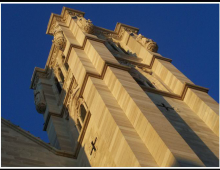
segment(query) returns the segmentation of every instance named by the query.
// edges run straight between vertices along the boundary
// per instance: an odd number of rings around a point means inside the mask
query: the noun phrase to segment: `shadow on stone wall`
[[[156,99],[147,93],[146,93],[148,96],[166,118],[185,141],[195,153],[204,164],[205,166],[210,167],[218,167],[219,165],[219,160],[200,138],[180,116],[176,111],[172,109],[167,109],[170,111],[167,111],[165,107],[158,106],[158,104],[160,105],[164,104],[166,106],[170,108],[172,108],[172,107],[162,96],[158,95],[157,95]],[[191,167],[198,166],[198,165],[193,162],[189,161],[191,160],[186,160],[180,159],[179,161],[182,167],[183,166],[193,166]]]

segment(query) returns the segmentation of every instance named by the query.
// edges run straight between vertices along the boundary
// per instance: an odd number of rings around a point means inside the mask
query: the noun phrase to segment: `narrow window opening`
[[[63,84],[64,80],[64,76],[60,68],[57,70],[59,71],[59,75],[62,81]]]
[[[68,63],[64,63],[64,65],[67,71],[68,71],[69,67]]]
[[[57,78],[55,76],[55,84],[58,90],[59,94],[61,93],[62,89],[60,84]]]
[[[80,106],[80,113],[82,122],[84,122],[86,115],[87,112],[83,104]]]

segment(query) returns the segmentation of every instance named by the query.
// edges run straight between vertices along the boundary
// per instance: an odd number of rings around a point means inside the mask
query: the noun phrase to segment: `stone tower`
[[[72,156],[75,162],[75,166],[103,166],[158,167],[181,166],[219,166],[219,104],[208,95],[208,89],[194,84],[171,63],[172,60],[157,53],[158,45],[152,40],[138,33],[139,29],[135,27],[117,23],[114,31],[95,26],[91,20],[85,18],[83,12],[63,7],[61,15],[51,14],[46,33],[54,37],[49,55],[44,69],[35,67],[31,82],[31,88],[34,92],[35,105],[38,112],[42,114],[45,122],[44,129],[48,134],[51,146]]]

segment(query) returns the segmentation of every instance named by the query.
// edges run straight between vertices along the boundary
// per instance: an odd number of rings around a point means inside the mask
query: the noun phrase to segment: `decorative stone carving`
[[[66,10],[62,19],[61,20],[61,21],[66,22],[67,19],[69,15],[73,17],[75,16],[79,16],[82,17],[83,15],[79,13],[76,13],[72,11]]]
[[[77,16],[82,16],[82,14],[73,12],[73,11],[66,10],[63,16],[63,18],[60,16],[53,16],[52,19],[50,28],[48,32],[51,34],[53,34],[54,30],[56,26],[57,22],[59,22],[63,24],[65,24],[69,15],[72,17]]]
[[[67,18],[68,18],[69,12],[70,11],[66,10],[62,19],[63,22],[66,22]]]
[[[49,63],[49,67],[53,67],[53,65],[54,65],[56,61],[56,57],[59,50],[59,47],[55,45],[53,51],[51,55],[51,58]]]
[[[34,97],[36,109],[38,113],[44,113],[46,109],[46,102],[43,91],[44,90],[40,89],[38,90],[34,90]]]
[[[74,15],[73,12],[71,12],[67,10],[66,10],[62,19],[63,22],[67,22],[66,21],[69,15]]]
[[[68,109],[69,107],[70,109],[70,103],[72,103],[72,102],[76,97],[76,96],[79,91],[78,83],[76,81],[75,76],[74,78],[73,73],[70,79],[72,80],[72,84],[71,87],[67,88],[70,90],[68,97],[66,105]]]
[[[35,91],[38,84],[39,80],[39,78],[47,78],[47,79],[51,77],[52,73],[50,69],[48,69],[47,72],[36,72],[36,73],[32,87]]]
[[[58,76],[58,72],[59,66],[57,62],[53,68],[54,72],[53,70],[54,74],[55,75],[57,76],[55,77],[60,77]]]
[[[137,41],[141,44],[148,50],[153,52],[157,52],[158,48],[157,43],[156,45],[156,41],[155,43],[152,39],[149,39],[140,34],[138,34],[136,38]]]
[[[95,138],[92,142],[91,140],[91,145],[89,147],[90,151],[90,155],[91,156],[92,156],[95,158],[96,157],[96,153],[98,149],[97,144],[97,137],[95,137]],[[91,161],[91,157],[90,156],[90,159]]]
[[[39,76],[36,75],[36,76],[33,83],[32,88],[35,90],[37,86],[39,80]]]
[[[50,28],[49,33],[53,34],[54,33],[57,22],[58,20],[60,23],[61,19],[62,18],[55,16],[57,17],[53,17],[53,20],[52,20]]]
[[[126,31],[130,33],[134,33],[137,34],[138,32],[139,31],[134,29],[123,27],[122,27],[119,32],[119,35],[118,35],[120,39],[122,38],[125,32]]]
[[[85,150],[86,150],[89,161],[91,162],[95,161],[96,156],[101,153],[101,149],[100,151],[99,146],[101,141],[101,137],[96,131],[95,134],[93,128],[91,131],[90,138],[89,136],[88,141],[85,145]]]
[[[85,32],[90,34],[93,33],[94,29],[94,25],[93,25],[91,20],[90,19],[86,20],[85,18],[81,16],[77,16],[77,23],[81,29]]]
[[[115,39],[119,39],[119,37],[116,33],[104,30],[105,29],[101,29],[97,27],[95,27],[94,32],[95,35],[100,36],[98,35],[103,35],[107,40],[110,39],[114,38]]]
[[[75,88],[77,89],[71,89],[70,93],[69,96],[70,94],[67,104],[67,108],[70,108],[70,103],[72,103],[72,102],[76,97],[77,93],[79,92],[79,88]]]
[[[53,32],[54,36],[54,40],[52,41],[59,50],[64,51],[66,44],[66,40],[63,33],[62,29],[57,25],[54,30],[54,34]]]

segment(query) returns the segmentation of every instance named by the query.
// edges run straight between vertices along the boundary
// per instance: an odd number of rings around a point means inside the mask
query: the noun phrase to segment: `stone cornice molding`
[[[158,50],[158,46],[156,42],[155,42],[151,39],[147,38],[144,36],[140,34],[136,35],[136,38],[135,38],[137,42],[141,44],[142,46],[148,50],[153,52],[157,52]]]
[[[119,38],[118,34],[114,31],[100,27],[96,26],[94,26],[94,34],[97,35],[102,35],[108,38],[110,38],[119,39]]]
[[[52,13],[50,17],[49,22],[47,28],[46,34],[53,35],[53,29],[56,24],[57,21],[61,23],[63,23],[64,26],[66,26],[66,22],[68,15],[75,16],[84,16],[85,12],[80,11],[65,7],[63,7],[61,14],[61,15],[56,14]]]
[[[209,89],[204,87],[192,84],[185,82],[183,90],[181,96],[181,100],[184,100],[186,94],[188,89],[190,88],[191,89],[197,90],[203,92],[208,93]]]
[[[30,133],[15,125],[8,121],[3,118],[1,118],[1,123],[12,129],[22,135],[26,137],[32,141],[43,147],[49,151],[55,154],[55,155],[71,158],[76,159],[75,155],[71,152],[70,152],[59,150],[46,143],[40,139],[36,137]]]
[[[67,20],[69,14],[71,16],[84,17],[85,13],[85,12],[80,11],[65,7],[63,7],[61,14],[62,15],[60,15],[53,13],[51,15],[48,24],[46,32],[46,34],[53,35],[54,29],[55,25],[56,27],[57,22],[63,26],[68,27]],[[116,25],[115,29],[114,31],[103,28],[96,26],[93,25],[94,29],[93,33],[96,34],[102,34],[107,37],[109,38],[113,38],[117,39],[121,37],[124,32],[125,31],[132,32],[137,34],[139,30],[138,28],[124,24],[118,22]],[[89,32],[90,34],[90,31]]]
[[[77,16],[77,23],[78,25],[81,29],[83,31],[89,34],[95,33],[94,32],[94,25],[93,25],[91,20],[90,19],[86,20],[85,18],[81,16]]]
[[[39,80],[39,78],[50,78],[50,77],[52,73],[48,68],[47,66],[45,69],[44,69],[37,67],[36,68],[35,66],[34,71],[32,75],[30,89],[36,89],[36,86]]]
[[[54,42],[55,48],[57,48],[62,51],[64,51],[66,44],[66,38],[64,36],[63,31],[59,26],[60,25],[55,26],[54,29],[53,36],[54,34],[54,40],[52,40],[53,44]]]
[[[207,93],[208,93],[209,89],[201,86],[193,85],[195,84],[185,83],[181,95],[178,95],[173,93],[167,92],[160,90],[144,86],[141,86],[141,87],[144,91],[149,92],[156,94],[157,94],[168,97],[176,99],[181,100],[183,101],[187,92],[188,89],[193,89]]]
[[[116,34],[121,34],[119,33],[123,31],[121,30],[129,31],[127,32],[132,32],[138,34],[139,30],[140,29],[132,26],[131,26],[121,23],[117,22],[114,32],[118,33]]]

